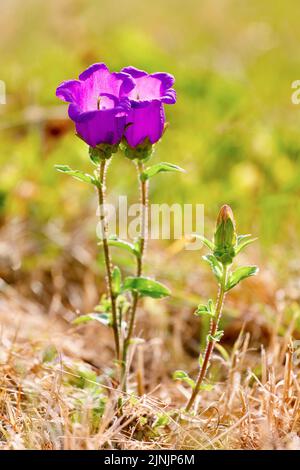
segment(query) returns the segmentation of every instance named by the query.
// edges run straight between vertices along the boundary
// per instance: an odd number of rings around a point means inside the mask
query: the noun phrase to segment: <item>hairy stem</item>
[[[107,161],[106,159],[102,159],[98,169],[98,173],[100,185],[97,188],[98,193],[99,213],[101,230],[101,234],[103,245],[104,255],[106,270],[106,276],[107,290],[111,301],[112,319],[112,325],[113,329],[115,346],[116,356],[119,361],[120,357],[120,345],[119,332],[117,318],[116,298],[113,292],[112,283],[112,266],[108,242],[107,240],[108,234],[108,225],[107,218],[105,212],[105,192]]]
[[[206,375],[210,358],[215,346],[215,342],[210,340],[209,342],[207,339],[207,343],[203,362],[198,375],[195,387],[189,400],[184,411],[188,412],[191,408],[200,389],[202,383]],[[217,331],[219,322],[222,314],[222,310],[226,293],[226,284],[228,271],[228,267],[224,266],[223,276],[219,285],[219,289],[216,307],[216,311],[214,316],[211,321],[209,335],[214,336]]]
[[[148,209],[148,182],[142,180],[141,176],[144,170],[144,166],[142,162],[138,160],[137,165],[137,170],[139,183],[140,199],[141,208],[140,213],[140,226],[139,249],[139,255],[137,259],[136,277],[140,277],[142,275],[143,265],[143,258],[145,249],[147,229]],[[126,391],[127,387],[127,358],[129,345],[134,331],[136,314],[139,297],[138,292],[134,292],[133,297],[128,329],[126,337],[124,341],[122,363],[122,381],[123,391]]]

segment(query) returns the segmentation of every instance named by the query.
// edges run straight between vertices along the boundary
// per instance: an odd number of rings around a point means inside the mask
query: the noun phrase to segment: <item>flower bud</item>
[[[214,240],[215,248],[214,254],[218,260],[224,264],[230,264],[232,261],[235,255],[236,235],[235,222],[232,210],[229,205],[223,205],[220,211],[217,219],[216,228],[214,236]]]

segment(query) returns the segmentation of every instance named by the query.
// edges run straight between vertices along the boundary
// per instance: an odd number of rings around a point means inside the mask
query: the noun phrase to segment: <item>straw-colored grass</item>
[[[300,449],[300,405],[299,369],[291,342],[295,321],[283,326],[284,308],[276,316],[277,320],[267,327],[257,322],[257,329],[251,332],[251,321],[246,318],[238,336],[230,325],[235,340],[231,347],[224,341],[223,348],[215,352],[209,380],[216,385],[212,391],[202,393],[196,404],[194,415],[187,416],[181,410],[190,392],[182,385],[172,380],[172,372],[180,365],[192,373],[196,372],[196,364],[187,351],[190,329],[186,315],[179,312],[171,330],[159,311],[151,314],[152,304],[145,304],[140,313],[139,330],[147,331],[145,343],[133,346],[132,355],[129,393],[123,396],[122,413],[117,404],[118,390],[113,375],[111,338],[104,326],[92,324],[78,328],[71,326],[58,314],[49,316],[42,305],[25,298],[13,287],[3,282],[0,305],[1,319],[0,354],[0,449],[269,449]],[[259,339],[264,340],[265,346],[259,346]]]

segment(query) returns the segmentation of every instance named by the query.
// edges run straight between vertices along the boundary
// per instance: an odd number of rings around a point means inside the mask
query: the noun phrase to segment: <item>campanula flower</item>
[[[71,80],[63,82],[56,90],[56,96],[62,100],[70,103],[69,108],[69,116],[75,123],[77,133],[87,144],[93,147],[99,144],[105,144],[114,145],[119,143],[124,133],[126,122],[126,117],[130,109],[130,103],[128,96],[133,89],[135,85],[133,78],[128,74],[124,72],[117,73],[115,72],[111,73],[104,63],[96,63],[80,74],[79,80]]]
[[[156,143],[161,137],[163,133],[165,124],[165,119],[164,104],[174,104],[176,101],[176,92],[172,87],[174,83],[174,77],[166,73],[155,73],[151,74],[133,67],[122,68],[122,72],[130,75],[135,81],[135,86],[128,94],[131,104],[131,109],[127,117],[127,124],[125,132],[126,139],[130,147],[136,147],[147,141],[151,144]]]

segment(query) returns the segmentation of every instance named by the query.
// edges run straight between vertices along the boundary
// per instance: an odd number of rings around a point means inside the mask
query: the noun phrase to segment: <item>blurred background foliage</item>
[[[176,76],[177,105],[167,107],[167,119],[171,124],[155,153],[155,161],[164,160],[179,164],[187,170],[187,175],[171,175],[154,179],[151,185],[151,202],[201,203],[205,204],[206,234],[210,236],[213,221],[220,205],[226,202],[233,206],[240,232],[251,232],[257,236],[264,255],[281,252],[280,257],[272,256],[278,270],[286,268],[286,261],[297,252],[300,223],[300,141],[299,136],[300,108],[291,103],[292,82],[300,78],[300,53],[299,6],[297,1],[185,0],[89,0],[52,0],[48,2],[36,0],[0,0],[1,56],[0,79],[6,83],[7,105],[0,105],[0,222],[3,226],[16,220],[23,220],[36,246],[22,262],[31,270],[43,263],[51,263],[60,249],[55,237],[45,238],[45,228],[52,224],[69,232],[75,226],[85,225],[84,217],[88,212],[93,216],[83,228],[94,241],[95,196],[91,189],[54,171],[54,163],[67,164],[82,170],[90,168],[86,145],[74,136],[72,124],[66,118],[66,108],[55,98],[55,89],[61,81],[77,77],[82,70],[94,62],[103,61],[114,71],[129,64],[150,71],[168,71]],[[136,199],[135,174],[130,162],[117,155],[109,170],[110,199],[119,194],[128,194],[132,200]],[[194,252],[185,256],[195,259]]]

